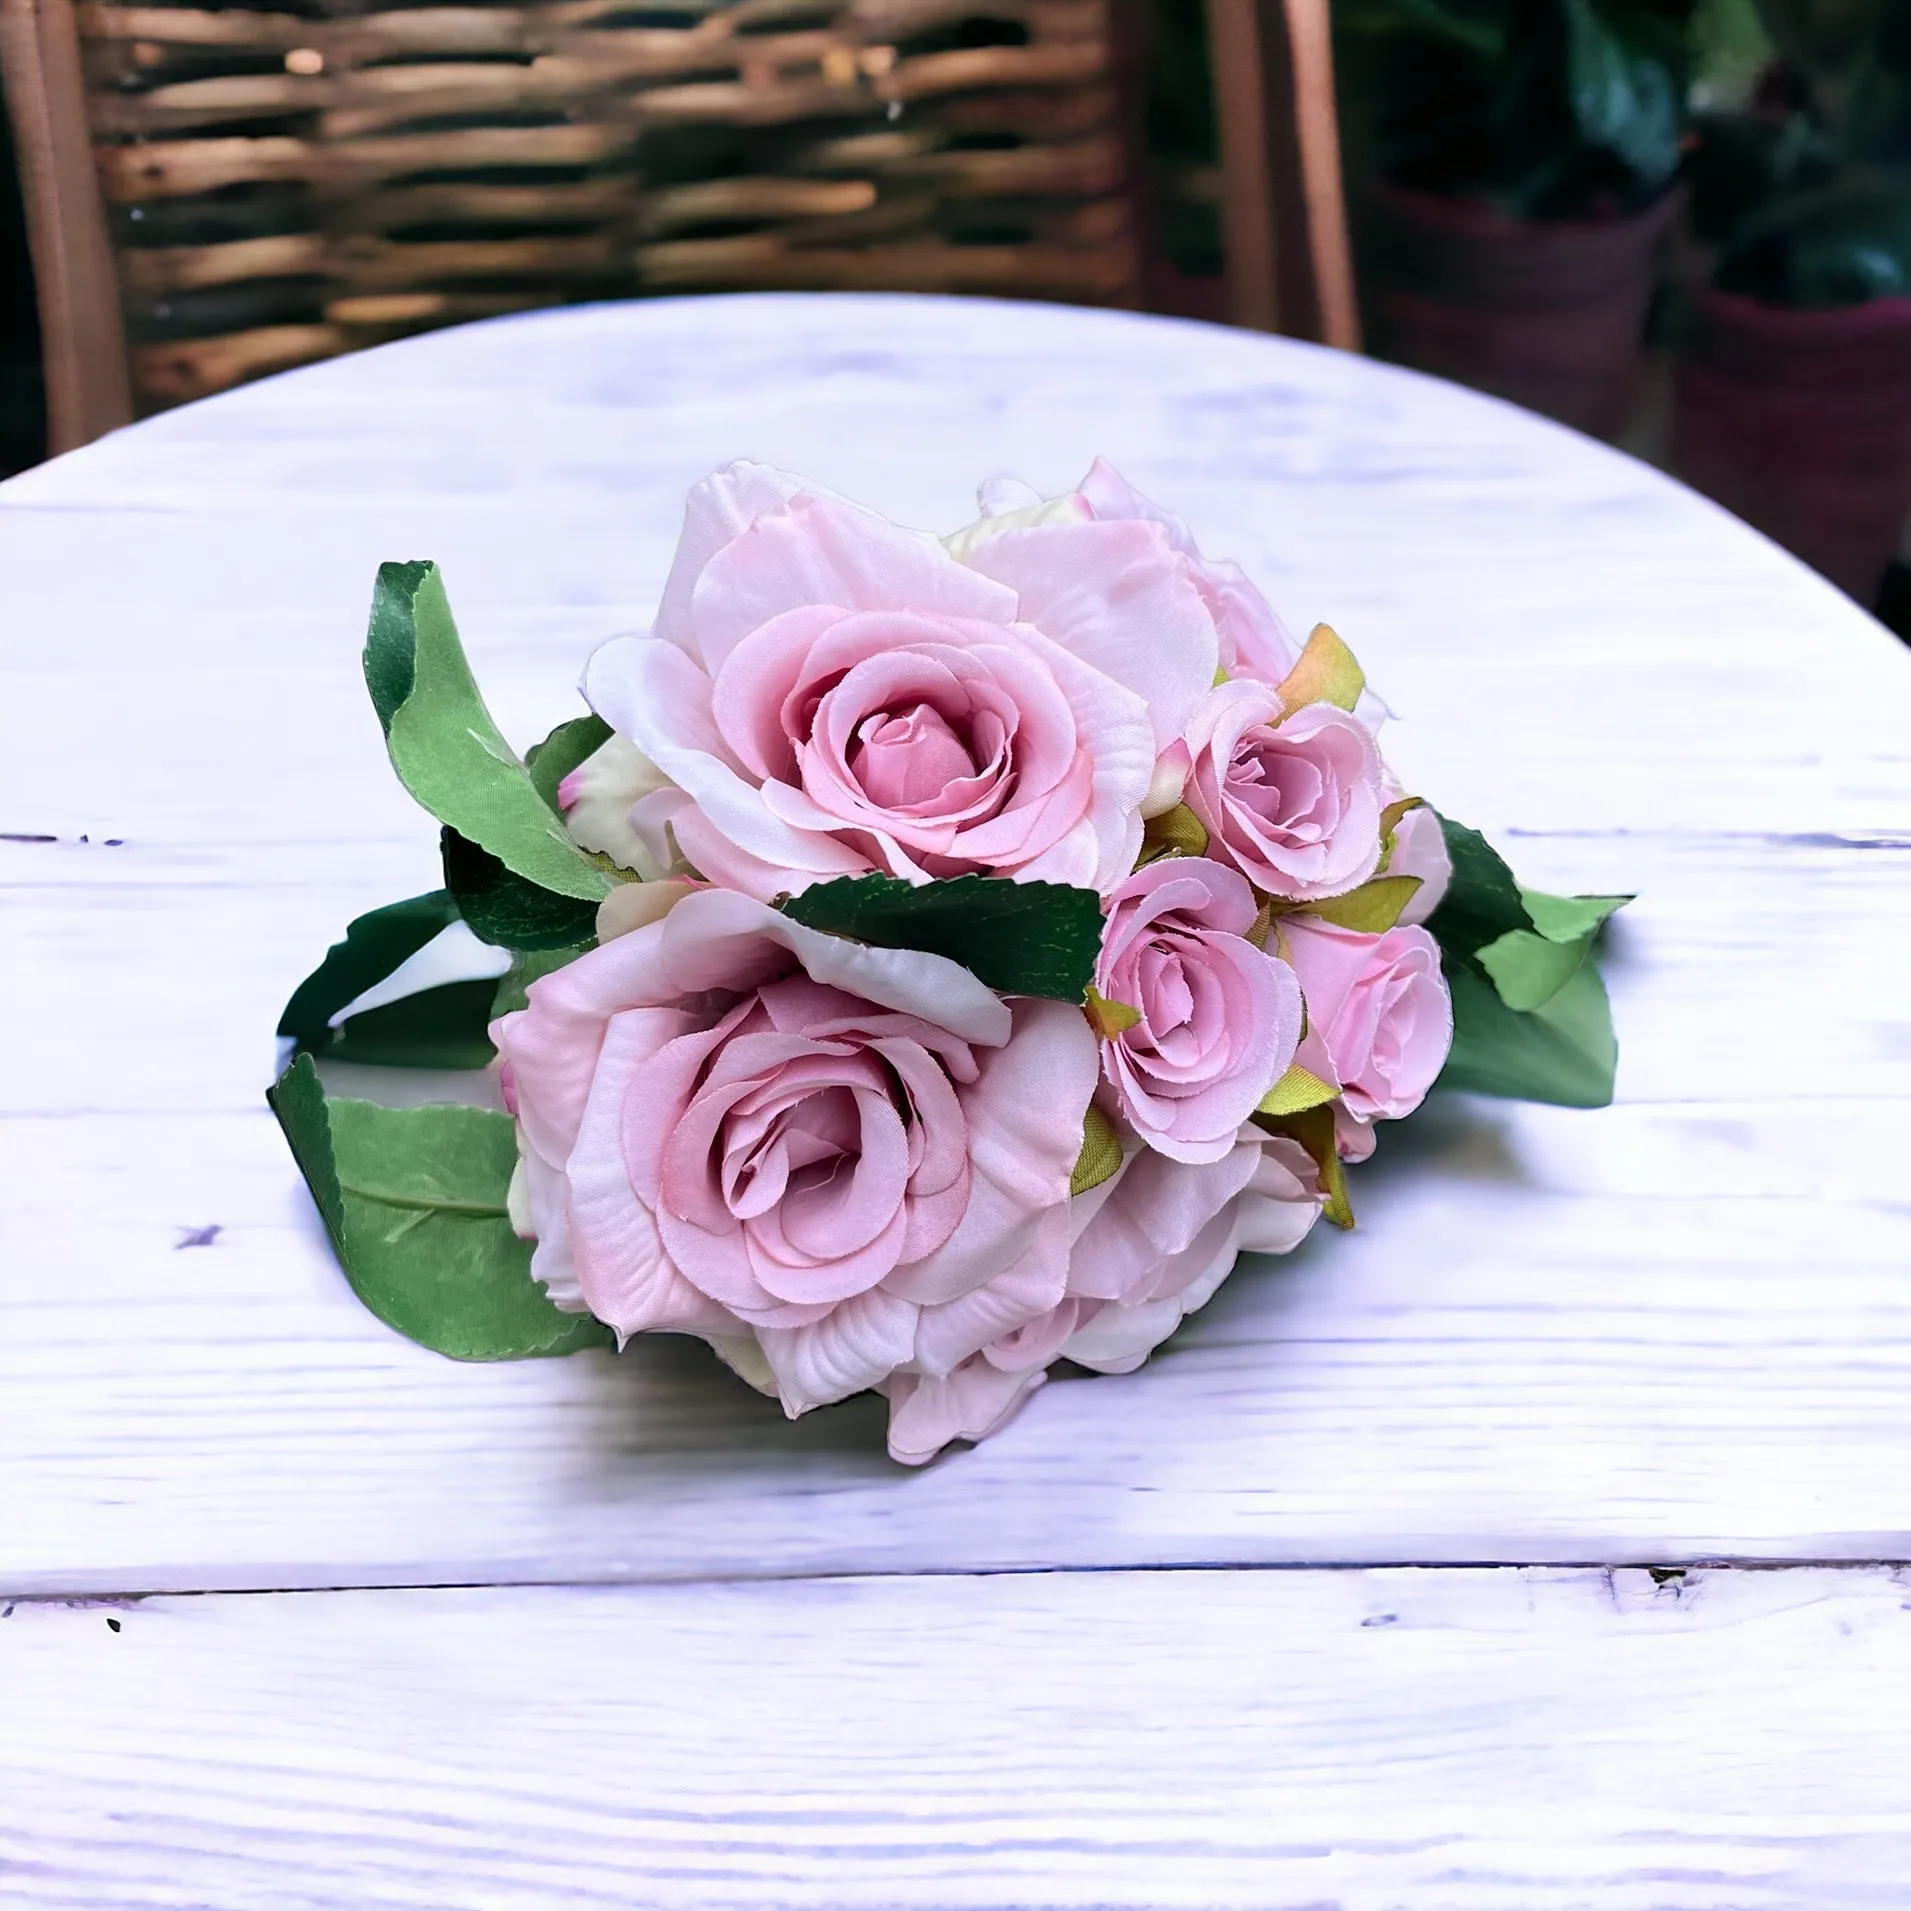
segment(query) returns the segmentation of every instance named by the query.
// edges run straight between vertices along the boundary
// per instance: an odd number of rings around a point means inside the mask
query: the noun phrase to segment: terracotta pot
[[[1616,436],[1635,394],[1645,319],[1655,282],[1656,255],[1681,203],[1676,190],[1632,217],[1581,221],[1520,221],[1477,201],[1417,194],[1382,185],[1372,201],[1366,247],[1369,277],[1362,294],[1373,347],[1382,356],[1492,393],[1599,436]]]
[[[1691,321],[1674,374],[1673,459],[1677,474],[1780,542],[1864,604],[1873,604],[1911,508],[1911,298],[1882,299],[1852,307],[1801,310],[1777,307],[1705,287],[1690,294]]]

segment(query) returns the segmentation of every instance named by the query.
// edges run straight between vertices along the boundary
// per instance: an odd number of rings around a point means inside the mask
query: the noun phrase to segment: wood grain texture
[[[365,1593],[14,1607],[0,1626],[0,1876],[19,1911],[219,1906],[219,1911],[526,1911],[551,1906],[1240,1907],[1254,1911],[1899,1911],[1911,1842],[1900,1695],[1911,1676],[1911,1582],[1888,1570],[1692,1573],[1552,1571],[1053,1575],[609,1590]]]

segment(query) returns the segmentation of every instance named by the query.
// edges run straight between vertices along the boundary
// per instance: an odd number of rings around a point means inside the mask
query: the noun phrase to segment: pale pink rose
[[[1065,1295],[1044,1315],[1028,1320],[939,1376],[899,1370],[881,1388],[891,1402],[889,1445],[893,1459],[922,1464],[953,1439],[979,1440],[1001,1427],[1044,1380],[1049,1363],[1061,1357],[1109,1374],[1131,1372],[1222,1284],[1242,1251],[1287,1253],[1312,1229],[1322,1205],[1313,1164],[1299,1144],[1248,1128],[1223,1158],[1197,1167],[1177,1163],[1150,1149],[1132,1148],[1117,1175],[1071,1203],[1074,1236]]]
[[[1235,562],[1204,558],[1186,522],[1154,504],[1122,478],[1106,460],[1097,460],[1078,490],[1097,520],[1139,520],[1161,525],[1175,551],[1187,561],[1190,574],[1214,618],[1220,637],[1219,667],[1231,677],[1248,676],[1272,684],[1282,680],[1298,659],[1299,649],[1264,596]]]
[[[1237,1131],[1294,1058],[1302,1022],[1300,988],[1289,965],[1246,939],[1259,909],[1252,888],[1239,873],[1204,857],[1171,857],[1146,865],[1113,893],[1094,986],[1103,997],[1139,1012],[1140,1020],[1101,1043],[1102,1068],[1124,1115],[1147,1145],[1180,1162],[1214,1162],[1234,1148]]]
[[[1357,1159],[1372,1151],[1371,1123],[1409,1115],[1418,1106],[1444,1065],[1452,1040],[1452,1010],[1437,943],[1423,927],[1398,927],[1374,937],[1295,915],[1282,919],[1283,939],[1307,1004],[1310,1031],[1299,1052],[1300,1063],[1341,1089],[1338,1126],[1342,1153]]]
[[[1264,893],[1287,900],[1323,900],[1360,886],[1379,866],[1383,771],[1372,735],[1355,717],[1328,704],[1307,705],[1285,716],[1275,690],[1260,682],[1237,680],[1215,687],[1192,718],[1186,737],[1192,761],[1183,798],[1209,832],[1208,855],[1231,863]]]
[[[1006,477],[989,480],[978,491],[981,519],[944,541],[951,552],[967,561],[975,549],[1004,530],[1084,522],[1142,522],[1159,526],[1209,611],[1219,635],[1218,666],[1230,676],[1251,676],[1273,684],[1281,680],[1298,660],[1299,648],[1265,598],[1236,563],[1204,558],[1185,520],[1160,508],[1127,482],[1106,460],[1098,459],[1077,491],[1046,499],[1028,485]]]
[[[666,915],[604,944],[529,988],[529,1007],[492,1025],[518,1121],[523,1174],[514,1205],[537,1242],[532,1271],[560,1304],[587,1309],[619,1332],[683,1331],[723,1343],[752,1338],[791,1414],[873,1385],[924,1351],[945,1371],[987,1341],[1050,1309],[1062,1296],[1068,1249],[1068,1187],[1096,1074],[1095,1044],[1078,1010],[1057,1002],[1001,999],[949,960],[823,936],[740,894],[706,889],[683,894]]]
[[[960,563],[938,544],[763,466],[733,465],[692,489],[682,539],[651,637],[614,639],[590,660],[587,698],[672,784],[638,801],[630,820],[660,866],[680,859],[705,878],[765,899],[838,876],[880,870],[914,881],[975,871],[1110,890],[1132,867],[1155,760],[1178,735],[1212,677],[1219,645],[1210,613],[1158,525],[1083,522],[1001,530]]]
[[[1385,875],[1418,877],[1422,886],[1415,892],[1398,920],[1402,926],[1414,926],[1426,922],[1438,907],[1451,881],[1452,867],[1437,814],[1423,804],[1405,813],[1394,828],[1394,849],[1385,866]]]

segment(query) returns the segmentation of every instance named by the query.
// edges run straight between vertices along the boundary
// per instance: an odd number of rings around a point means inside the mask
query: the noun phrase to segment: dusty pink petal
[[[1045,1318],[1063,1303],[1070,1251],[1067,1207],[1059,1204],[1043,1216],[1023,1256],[981,1286],[949,1302],[923,1307],[918,1320],[912,1362],[930,1374],[945,1374],[973,1353],[1015,1336],[1032,1322]],[[1014,1364],[1011,1354],[1003,1364]]]
[[[1296,916],[1283,925],[1293,962],[1349,1111],[1361,1120],[1398,1119],[1417,1107],[1445,1063],[1452,1036],[1451,1000],[1441,969],[1439,947],[1423,927],[1397,927],[1380,936],[1367,936]]]
[[[1103,1374],[1128,1374],[1139,1368],[1147,1358],[1179,1326],[1185,1311],[1177,1299],[1169,1299],[1124,1305],[1110,1301],[1083,1306],[1080,1324],[1062,1345],[1061,1356]]]
[[[1041,1367],[1011,1374],[995,1367],[978,1355],[945,1377],[933,1378],[916,1374],[898,1374],[883,1382],[882,1390],[890,1401],[889,1454],[902,1465],[924,1465],[955,1439],[979,1441],[1000,1429],[1047,1376]]]
[[[696,645],[690,618],[691,601],[697,581],[712,558],[761,517],[782,511],[799,492],[818,493],[822,487],[761,464],[737,461],[694,484],[687,496],[684,525],[659,605],[653,634],[695,655]]]
[[[833,605],[845,611],[914,611],[1003,623],[1014,616],[1013,594],[950,558],[936,540],[901,529],[875,514],[845,503],[798,493],[783,512],[759,518],[708,561],[692,593],[690,621],[701,657],[715,671],[738,644],[778,614],[804,606]]]
[[[1208,855],[1233,864],[1264,892],[1291,900],[1314,900],[1344,893],[1371,877],[1379,863],[1382,767],[1369,730],[1348,713],[1320,703],[1284,716],[1274,690],[1254,681],[1236,680],[1215,687],[1197,711],[1186,734],[1193,762],[1184,798],[1209,832]]]
[[[1098,458],[1078,490],[1099,520],[1144,519],[1162,526],[1173,549],[1189,563],[1194,581],[1215,621],[1220,639],[1219,666],[1231,676],[1252,676],[1272,684],[1281,680],[1297,661],[1299,649],[1265,598],[1234,562],[1203,558],[1186,521],[1156,505],[1125,480],[1106,460]]]
[[[756,1338],[776,1379],[779,1396],[791,1417],[878,1384],[910,1358],[918,1309],[914,1304],[875,1288],[837,1305],[815,1323],[789,1330],[759,1327]]]
[[[1184,1162],[1215,1161],[1230,1151],[1239,1128],[1294,1058],[1301,1031],[1300,989],[1289,966],[1246,939],[1259,905],[1241,874],[1203,857],[1166,858],[1137,871],[1114,894],[1095,986],[1104,997],[1136,1011],[1140,1020],[1101,1043],[1102,1067],[1128,1119],[1151,1147]]]
[[[1047,525],[1004,531],[979,543],[968,560],[973,568],[1010,586],[1016,593],[1019,618],[1074,655],[1142,698],[1150,710],[1156,752],[1179,736],[1195,706],[1215,677],[1219,644],[1212,618],[1159,525],[1138,520]]]
[[[1399,918],[1399,926],[1415,926],[1425,923],[1443,900],[1453,873],[1438,815],[1424,805],[1406,812],[1395,826],[1395,847],[1384,872],[1389,875],[1419,877],[1421,884]]]
[[[970,1136],[972,1183],[969,1205],[949,1241],[924,1260],[898,1268],[884,1283],[888,1290],[924,1304],[946,1303],[978,1287],[1029,1250],[1049,1209],[1067,1202],[1069,1182],[1080,1153],[1084,1119],[1099,1067],[1095,1040],[1078,1008],[1032,997],[1013,1001],[1015,1032],[1011,1043],[981,1055],[979,1077],[959,1091]]]
[[[1258,1142],[1243,1142],[1218,1161],[1194,1165],[1182,1164],[1146,1148],[1128,1158],[1112,1191],[1074,1245],[1067,1284],[1069,1293],[1091,1299],[1122,1300],[1151,1293],[1165,1261],[1186,1251],[1215,1216],[1225,1211],[1251,1180],[1259,1165]]]

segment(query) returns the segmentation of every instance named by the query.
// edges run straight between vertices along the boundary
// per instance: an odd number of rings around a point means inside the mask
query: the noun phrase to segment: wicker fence
[[[1135,255],[1108,0],[559,0],[546,4],[288,12],[83,3],[77,8],[90,118],[119,274],[137,398],[145,410],[410,330],[564,300],[647,292],[769,287],[925,289],[1117,302],[1133,295]]]

